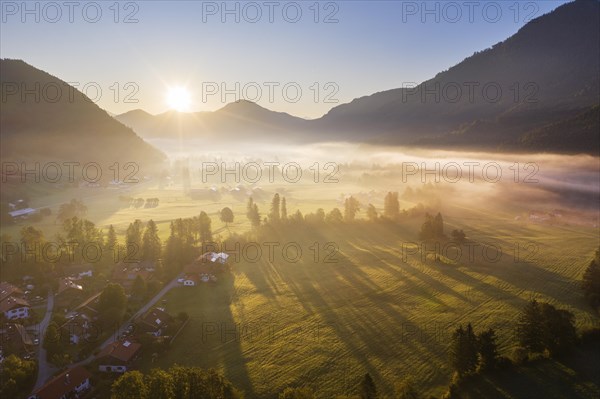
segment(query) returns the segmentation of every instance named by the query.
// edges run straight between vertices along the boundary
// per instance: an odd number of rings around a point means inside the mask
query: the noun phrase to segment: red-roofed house
[[[79,366],[67,370],[52,379],[43,386],[34,392],[28,399],[58,399],[77,398],[83,396],[83,394],[91,388],[90,377],[91,379],[91,373],[81,366]]]
[[[158,308],[152,308],[147,313],[142,316],[136,321],[137,327],[140,332],[151,334],[157,337],[161,336],[164,332],[168,326],[173,320],[173,317],[167,313],[163,310]]]
[[[5,317],[10,320],[16,319],[20,319],[29,317],[30,305],[26,300],[18,297],[10,296],[1,302],[0,303],[0,313],[4,314]]]
[[[97,359],[99,363],[99,370],[103,372],[114,372],[123,373],[127,371],[131,364],[138,355],[142,344],[126,340],[124,341],[116,341],[109,344],[98,354]]]

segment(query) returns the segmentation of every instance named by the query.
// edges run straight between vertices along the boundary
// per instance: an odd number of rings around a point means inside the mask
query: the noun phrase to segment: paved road
[[[122,324],[113,334],[98,347],[103,348],[110,343],[116,340],[127,328],[135,319],[148,311],[152,307],[170,290],[175,287],[179,285],[177,281],[178,276],[166,285],[152,298],[129,319]],[[74,367],[86,364],[94,360],[95,356],[92,354],[87,358],[79,362],[70,365],[69,367]]]
[[[50,322],[54,305],[54,296],[51,290],[48,295],[46,312],[41,322],[35,327],[39,334],[38,357],[38,373],[36,383],[33,390],[40,388],[53,374],[57,370],[47,362],[47,351],[43,347],[42,343],[43,343],[44,334]]]

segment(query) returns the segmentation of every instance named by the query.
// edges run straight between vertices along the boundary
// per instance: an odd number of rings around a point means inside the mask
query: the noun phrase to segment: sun
[[[191,103],[191,95],[187,88],[183,87],[172,87],[168,90],[166,99],[168,106],[172,109],[177,111],[182,112],[188,111]]]

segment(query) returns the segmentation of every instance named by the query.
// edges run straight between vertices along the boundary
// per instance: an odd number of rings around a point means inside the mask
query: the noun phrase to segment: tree
[[[433,219],[429,213],[425,213],[425,222],[422,224],[421,229],[419,235],[419,239],[424,240],[426,240],[431,239],[435,237],[435,232],[434,223]]]
[[[363,378],[360,384],[360,390],[359,394],[361,399],[374,399],[378,398],[376,386],[370,374],[366,373]]]
[[[256,228],[256,227],[260,226],[261,220],[260,212],[259,211],[258,207],[254,202],[252,197],[250,197],[248,201],[247,208],[247,217],[250,221],[252,226]]]
[[[356,213],[360,211],[360,204],[358,200],[357,200],[352,196],[351,196],[345,200],[344,205],[344,220],[348,222],[350,222],[355,220]]]
[[[145,381],[148,391],[147,399],[169,399],[174,398],[175,387],[174,386],[174,379],[172,375],[166,371],[159,369],[154,369],[146,376]]]
[[[148,388],[144,380],[143,374],[138,371],[129,371],[121,376],[112,384],[111,391],[112,392],[111,399],[148,399]]]
[[[325,219],[327,223],[340,223],[343,221],[343,217],[341,211],[337,208],[333,208],[327,215]]]
[[[62,222],[68,219],[75,217],[80,217],[84,216],[87,212],[87,208],[82,201],[76,199],[72,199],[69,203],[67,203],[60,205],[57,215],[57,219]]]
[[[268,217],[270,223],[277,223],[279,222],[281,217],[280,212],[280,197],[278,193],[276,193],[273,198],[271,204],[271,208]]]
[[[42,231],[31,226],[21,228],[21,238],[20,240],[23,251],[21,253],[25,255],[22,258],[23,263],[40,263],[44,260],[41,255],[41,250],[46,242],[44,235]]]
[[[376,209],[373,204],[368,204],[367,211],[367,217],[369,221],[373,222],[377,220],[378,216]]]
[[[574,322],[574,316],[571,312],[561,309],[557,309],[553,306],[547,303],[541,303],[540,308],[543,324],[543,346],[549,351],[551,356],[558,356],[568,351],[575,343],[577,338],[577,334]]]
[[[540,307],[537,301],[534,299],[528,303],[522,311],[517,320],[516,333],[516,337],[520,346],[532,352],[542,352],[544,348],[543,339],[543,319]]]
[[[147,286],[145,280],[139,275],[137,275],[132,286],[131,292],[131,296],[137,300],[142,300],[145,296],[147,292]]]
[[[286,221],[288,217],[287,210],[286,198],[284,197],[282,197],[281,204],[281,220],[285,222]]]
[[[485,370],[490,369],[494,369],[497,364],[498,355],[495,331],[491,328],[477,335],[477,344],[478,350],[480,357],[480,365],[481,369]]]
[[[435,217],[433,222],[434,234],[435,237],[443,237],[444,235],[443,217],[442,217],[441,213],[438,212],[438,213]]]
[[[126,232],[126,245],[127,259],[132,260],[140,260],[142,253],[141,248],[142,250],[142,223],[138,218],[132,224],[131,222]]]
[[[229,399],[241,399],[242,395],[233,386],[228,380],[214,370],[205,370],[193,367],[174,366],[167,370],[153,370],[145,379],[143,374],[137,371],[131,371],[126,373],[113,383],[112,387],[113,399],[125,399],[140,398],[144,399],[169,398],[206,399],[210,398]]]
[[[582,287],[586,299],[592,307],[596,308],[600,306],[600,259],[599,261],[600,253],[600,248],[596,253],[595,259],[592,260],[589,265],[585,271],[583,276]]]
[[[99,300],[98,309],[99,315],[102,321],[107,324],[116,323],[120,322],[124,314],[127,302],[127,298],[123,288],[120,284],[110,283],[105,288],[100,295]]]
[[[288,219],[290,223],[295,224],[299,224],[303,222],[304,220],[304,218],[300,210],[295,210],[297,211],[288,218]]]
[[[476,370],[477,362],[477,344],[475,335],[471,324],[469,323],[466,329],[463,329],[462,325],[457,328],[453,334],[451,343],[450,354],[450,361],[453,368],[458,374],[461,377]]]
[[[399,207],[398,192],[388,192],[384,200],[384,211],[383,213],[384,217],[394,220],[397,219],[400,213]]]
[[[160,259],[161,253],[161,241],[158,235],[158,230],[156,225],[154,221],[150,220],[147,224],[144,233],[142,241],[142,248],[143,260],[155,262]]]
[[[451,233],[451,234],[453,241],[459,244],[460,244],[464,243],[466,236],[463,230],[462,229],[460,230],[454,229]]]
[[[199,238],[202,243],[212,242],[212,237],[211,220],[205,211],[201,211],[199,218]]]
[[[118,245],[118,241],[116,233],[113,225],[111,224],[109,227],[105,244],[105,249],[110,251],[114,251],[117,247]]]
[[[444,237],[443,217],[438,211],[438,213],[434,218],[428,213],[425,214],[425,221],[422,226],[419,235],[420,240],[426,240],[440,238]]]
[[[287,387],[283,392],[279,394],[279,399],[316,399],[316,396],[310,388],[295,388]]]
[[[0,395],[4,398],[15,398],[19,396],[19,392],[29,387],[29,386],[34,380],[36,372],[36,362],[32,360],[25,360],[20,358],[15,355],[9,355],[4,359],[0,368],[0,381],[3,381],[0,385]]]
[[[225,226],[228,227],[228,224],[233,222],[234,220],[234,216],[233,211],[228,207],[226,207],[221,210],[220,215],[220,220],[227,225]]]
[[[48,325],[44,337],[43,345],[47,352],[47,359],[50,360],[53,356],[57,354],[61,351],[60,332],[58,325],[53,322]]]

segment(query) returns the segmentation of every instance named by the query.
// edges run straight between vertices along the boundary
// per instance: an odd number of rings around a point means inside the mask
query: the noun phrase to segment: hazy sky
[[[292,2],[265,1],[249,2],[156,1],[40,2],[2,1],[0,52],[1,58],[19,58],[68,82],[77,82],[103,108],[115,113],[141,108],[154,114],[169,109],[166,99],[169,87],[185,86],[191,95],[190,110],[214,110],[241,97],[254,100],[265,107],[303,117],[319,117],[335,105],[326,99],[343,103],[358,97],[401,86],[408,82],[420,82],[517,32],[527,19],[547,13],[567,1],[487,1],[455,2],[357,1],[317,2],[313,0]],[[229,90],[223,99],[224,89]]]

